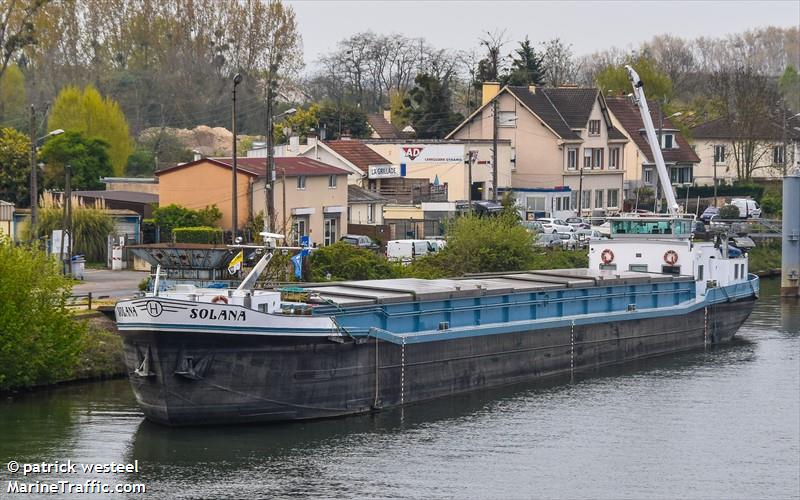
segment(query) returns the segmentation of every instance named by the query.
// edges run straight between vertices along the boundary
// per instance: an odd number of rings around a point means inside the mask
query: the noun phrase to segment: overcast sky
[[[505,29],[508,40],[522,40],[527,34],[534,43],[558,37],[572,45],[577,56],[614,46],[625,48],[633,47],[657,34],[668,33],[686,38],[705,36],[715,37],[770,25],[787,27],[800,24],[800,1],[610,1],[563,1],[559,2],[531,1],[420,1],[374,0],[352,1],[286,0],[295,10],[304,46],[306,69],[311,70],[319,56],[333,49],[338,41],[356,33],[369,30],[379,33],[398,33],[412,37],[425,37],[435,48],[469,49],[477,47],[479,37],[488,30]]]

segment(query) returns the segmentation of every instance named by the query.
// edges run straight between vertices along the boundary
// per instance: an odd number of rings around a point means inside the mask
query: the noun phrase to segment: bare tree
[[[556,38],[543,43],[543,64],[545,72],[547,85],[557,87],[569,83],[576,83],[578,74],[578,64],[573,53],[571,44],[566,44],[560,38]]]

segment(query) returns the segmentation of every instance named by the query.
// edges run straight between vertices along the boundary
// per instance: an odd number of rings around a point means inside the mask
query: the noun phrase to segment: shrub
[[[386,258],[371,251],[340,242],[313,251],[310,257],[310,281],[326,281],[329,273],[330,279],[335,281],[348,280],[379,279],[393,278],[401,275],[397,265],[390,263]]]
[[[217,244],[221,244],[223,241],[223,232],[221,228],[202,227],[179,227],[172,230],[175,243],[194,243]]]
[[[86,329],[85,325],[76,321],[65,306],[71,290],[71,282],[60,273],[60,264],[40,250],[24,246],[15,246],[6,238],[0,238],[0,301],[0,390],[23,387],[55,382],[71,375],[83,347],[83,339]]]
[[[720,208],[719,213],[719,218],[724,220],[725,219],[738,219],[740,216],[740,212],[738,207],[729,204],[724,206]]]
[[[731,185],[718,184],[717,189],[717,195],[721,197],[751,197],[760,203],[766,187],[760,185],[752,184],[735,183]],[[702,198],[709,198],[714,196],[714,186],[689,186],[689,198],[700,196]],[[679,186],[676,190],[676,198],[681,199],[686,197],[686,188]]]
[[[72,211],[73,244],[72,255],[83,254],[88,262],[98,262],[105,261],[107,257],[107,236],[114,233],[114,224],[109,215],[102,209],[77,206]],[[63,228],[63,209],[56,207],[48,207],[40,209],[37,227],[37,238],[49,238],[54,230],[59,230]],[[22,240],[27,241],[29,237],[29,223],[21,232]],[[57,252],[61,249],[53,249]]]
[[[161,241],[170,241],[172,238],[172,232],[174,228],[195,227],[201,226],[216,227],[222,217],[221,211],[214,205],[208,206],[200,210],[194,210],[175,204],[171,204],[164,207],[160,207],[153,210],[153,217],[144,221],[145,224],[160,227],[160,237]]]
[[[764,213],[770,215],[781,215],[782,211],[782,197],[780,194],[768,193],[762,199],[760,205]]]

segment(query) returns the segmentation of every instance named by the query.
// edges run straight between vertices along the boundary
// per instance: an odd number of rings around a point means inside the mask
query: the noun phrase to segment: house
[[[790,142],[800,141],[800,119],[796,116],[786,121],[786,125],[771,122],[766,119],[752,128],[750,132],[732,129],[729,121],[723,118],[715,119],[697,126],[691,129],[692,144],[700,160],[695,175],[698,184],[713,185],[715,177],[720,182],[730,183],[739,178],[774,179],[782,177],[787,166],[792,164],[793,149]]]
[[[611,113],[612,123],[632,142],[631,146],[625,148],[623,162],[625,174],[624,192],[625,200],[634,198],[636,189],[643,186],[653,188],[658,177],[651,148],[647,140],[643,121],[638,107],[629,97],[606,97],[606,102]],[[669,118],[659,114],[658,103],[650,101],[648,103],[654,127],[661,131],[661,151],[673,184],[693,184],[697,178],[697,165],[700,159],[681,132],[675,128]]]
[[[382,225],[384,222],[383,214],[384,208],[389,200],[377,193],[351,184],[348,188],[348,224]]]
[[[562,87],[553,88],[506,86],[501,89],[498,83],[488,82],[483,85],[483,104],[448,135],[448,139],[489,139],[493,137],[493,108],[497,107],[497,136],[501,139],[510,140],[512,161],[511,186],[517,202],[523,209],[532,210],[536,199],[527,195],[523,189],[568,186],[571,191],[569,210],[578,210],[579,200],[582,212],[595,208],[617,210],[622,208],[621,194],[624,172],[622,162],[627,138],[613,125],[603,95],[595,88]],[[566,208],[555,206],[547,209],[556,212]]]
[[[313,244],[326,245],[334,243],[347,229],[346,211],[348,204],[347,171],[309,158],[301,157],[277,157],[275,161],[274,205],[275,209],[275,230],[282,232],[295,242],[302,236],[310,236]],[[230,229],[232,225],[232,158],[203,158],[190,162],[165,168],[156,172],[159,182],[160,205],[178,204],[192,209],[199,209],[215,204],[223,214],[221,223],[224,228]],[[237,219],[240,229],[252,217],[260,212],[267,214],[266,181],[266,158],[244,157],[237,159]]]
[[[452,202],[468,200],[486,200],[492,198],[493,166],[492,140],[475,138],[468,140],[454,139],[448,140],[426,139],[402,140],[364,139],[364,144],[388,160],[390,164],[400,166],[394,174],[410,179],[425,179],[434,187],[446,194],[438,199],[423,199],[418,202]],[[498,189],[507,189],[511,187],[512,171],[512,156],[511,139],[498,140]],[[379,183],[370,171],[369,185],[374,186]],[[381,186],[389,184],[384,179]],[[391,197],[385,190],[384,195]]]
[[[382,114],[376,113],[367,115],[368,126],[372,132],[370,138],[375,139],[391,139],[395,140],[407,137],[391,123],[391,110],[384,110]]]
[[[5,235],[10,236],[14,236],[14,217],[15,207],[13,203],[0,200],[0,236]]]

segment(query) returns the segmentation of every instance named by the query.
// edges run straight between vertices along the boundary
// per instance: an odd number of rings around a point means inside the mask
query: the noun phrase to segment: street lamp
[[[37,139],[34,138],[35,132],[35,108],[31,105],[31,139],[30,162],[30,192],[31,220],[30,227],[31,241],[36,240],[36,228],[38,220],[38,184],[37,159],[37,146],[50,137],[65,133],[63,129],[56,129]]]
[[[242,82],[243,78],[241,74],[237,73],[233,78],[232,99],[232,243],[236,243],[238,224],[238,211],[237,200],[238,196],[237,189],[237,139],[236,116],[236,87]]]

